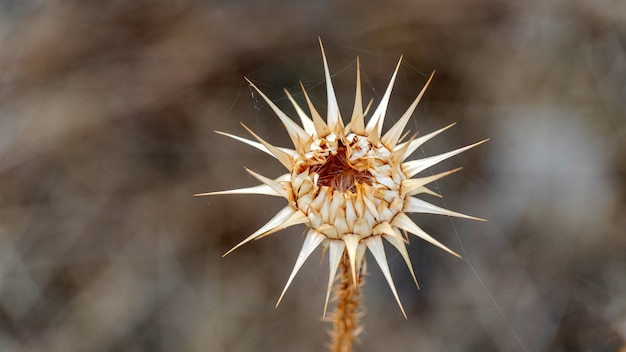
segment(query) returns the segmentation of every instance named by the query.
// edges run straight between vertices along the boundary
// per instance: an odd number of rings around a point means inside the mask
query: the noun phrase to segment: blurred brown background
[[[244,165],[268,176],[279,176],[281,166],[265,154],[213,133],[217,129],[245,136],[240,120],[276,144],[288,144],[285,132],[266,105],[251,93],[242,77],[247,75],[283,107],[288,106],[281,91],[284,86],[295,92],[300,79],[310,88],[321,111],[325,110],[324,84],[317,37],[323,38],[345,118],[351,112],[356,55],[362,57],[365,96],[379,98],[400,54],[406,55],[391,104],[389,122],[393,121],[423,85],[430,70],[438,70],[433,83],[409,127],[426,133],[456,120],[459,124],[418,152],[428,156],[490,137],[493,141],[433,168],[433,173],[464,165],[464,170],[436,185],[445,198],[434,203],[491,220],[484,223],[430,216],[415,217],[425,229],[470,260],[469,264],[415,239],[409,249],[422,289],[417,291],[398,253],[388,250],[393,274],[409,318],[404,321],[378,268],[372,264],[364,291],[366,311],[358,351],[623,351],[626,338],[626,157],[626,2],[616,0],[528,1],[292,1],[25,1],[0,1],[0,351],[323,351],[329,326],[321,318],[328,267],[313,256],[300,272],[278,310],[273,308],[302,244],[300,227],[248,244],[222,260],[221,254],[266,222],[284,202],[259,196],[195,198],[191,194],[257,184],[243,169]]]

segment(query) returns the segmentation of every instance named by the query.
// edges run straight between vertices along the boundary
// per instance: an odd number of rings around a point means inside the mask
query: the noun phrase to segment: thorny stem
[[[352,344],[360,331],[358,320],[360,314],[356,314],[360,302],[359,289],[363,282],[363,275],[358,275],[356,288],[352,277],[349,257],[345,252],[340,263],[339,281],[334,288],[334,299],[336,302],[336,307],[333,316],[333,324],[331,352],[353,352]]]

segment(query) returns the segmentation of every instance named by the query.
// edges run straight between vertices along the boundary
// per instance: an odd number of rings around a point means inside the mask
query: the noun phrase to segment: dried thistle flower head
[[[400,230],[414,235],[454,255],[458,255],[424,231],[409,218],[406,213],[428,213],[482,220],[433,205],[414,196],[424,193],[435,195],[426,185],[459,170],[460,168],[430,176],[412,178],[422,171],[446,159],[481,144],[486,140],[449,152],[421,159],[404,161],[421,145],[453,125],[448,126],[424,136],[401,142],[403,130],[432,79],[432,74],[422,90],[400,119],[383,136],[382,128],[393,85],[402,59],[399,61],[381,101],[365,126],[364,119],[372,103],[363,111],[360,83],[360,66],[357,58],[356,98],[350,122],[345,126],[341,118],[324,51],[322,47],[328,101],[327,120],[323,119],[302,87],[311,114],[305,113],[289,93],[285,90],[302,123],[301,128],[262,93],[252,82],[247,81],[263,98],[282,122],[293,143],[293,149],[278,147],[267,142],[245,126],[244,127],[258,142],[222,132],[217,132],[250,145],[274,157],[286,168],[287,172],[273,180],[247,169],[249,173],[261,182],[260,186],[217,192],[205,193],[197,195],[236,194],[259,194],[283,197],[289,202],[274,218],[230,250],[224,256],[250,241],[264,237],[293,225],[305,224],[309,229],[291,274],[278,301],[277,306],[297,273],[310,254],[320,245],[329,253],[330,270],[324,315],[339,263],[345,252],[348,256],[353,280],[355,286],[367,247],[384,274],[402,312],[406,316],[391,276],[383,247],[383,238],[395,247],[403,257],[417,286],[411,262],[406,249],[408,238],[403,236]]]

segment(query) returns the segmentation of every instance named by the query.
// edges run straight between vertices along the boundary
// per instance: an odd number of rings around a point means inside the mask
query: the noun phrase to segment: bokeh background
[[[433,216],[415,216],[421,226],[467,259],[462,261],[415,239],[409,249],[422,290],[416,290],[402,260],[392,249],[387,254],[409,320],[402,316],[377,266],[372,264],[364,290],[365,313],[358,351],[625,351],[626,324],[626,2],[618,0],[524,1],[474,0],[438,1],[166,1],[1,0],[0,6],[0,351],[323,351],[330,325],[321,318],[328,268],[313,255],[301,271],[278,309],[273,308],[300,250],[302,228],[294,228],[247,245],[223,259],[220,255],[265,223],[284,204],[278,199],[255,196],[193,198],[194,193],[256,185],[242,165],[272,177],[280,174],[280,165],[263,153],[213,133],[217,129],[245,136],[240,120],[274,143],[288,145],[286,134],[266,104],[252,93],[242,77],[249,77],[291,114],[281,88],[297,93],[299,80],[309,87],[320,110],[325,111],[324,83],[317,37],[323,38],[345,118],[352,110],[356,56],[362,58],[364,96],[378,100],[400,54],[405,56],[388,117],[392,124],[436,68],[435,79],[408,128],[425,133],[455,121],[459,124],[417,152],[427,156],[491,137],[490,142],[426,171],[438,172],[462,165],[464,170],[434,185],[445,198],[434,203],[490,220],[484,223]]]

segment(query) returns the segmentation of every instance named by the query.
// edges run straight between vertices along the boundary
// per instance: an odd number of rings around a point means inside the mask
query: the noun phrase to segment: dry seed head
[[[360,82],[360,64],[357,58],[357,84],[354,110],[350,123],[344,127],[339,111],[324,51],[320,41],[325,72],[328,104],[327,119],[323,120],[302,86],[311,115],[306,114],[290,95],[286,92],[302,123],[302,128],[285,114],[250,81],[250,85],[261,95],[282,122],[294,145],[293,149],[273,146],[244,126],[258,142],[221,132],[219,133],[248,144],[274,157],[287,169],[287,173],[273,180],[252,171],[246,170],[263,184],[258,186],[227,191],[198,194],[203,195],[230,194],[262,194],[286,198],[289,204],[258,230],[230,250],[225,255],[251,240],[258,239],[293,225],[305,224],[309,229],[293,270],[278,301],[277,306],[300,268],[313,251],[321,245],[329,255],[329,277],[324,314],[326,309],[332,286],[341,258],[345,251],[349,258],[353,281],[356,285],[366,249],[370,251],[385,276],[402,312],[406,316],[393,283],[384,251],[382,239],[388,241],[403,257],[417,285],[406,247],[408,239],[403,237],[400,230],[410,233],[454,255],[458,255],[421,229],[405,213],[428,213],[482,220],[436,206],[414,196],[424,193],[437,195],[425,186],[460,169],[457,169],[431,176],[411,178],[422,171],[446,159],[480,144],[486,140],[449,152],[421,159],[404,161],[420,146],[452,125],[426,135],[400,143],[404,128],[433,77],[433,73],[420,93],[400,119],[383,136],[382,127],[392,89],[402,58],[401,57],[381,101],[365,126],[364,119],[369,107],[363,112]]]

